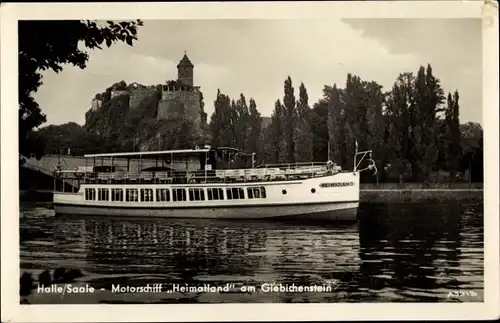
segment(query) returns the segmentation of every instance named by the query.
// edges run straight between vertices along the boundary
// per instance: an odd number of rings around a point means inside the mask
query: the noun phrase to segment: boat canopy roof
[[[92,154],[88,154],[84,155],[84,158],[142,158],[146,159],[151,158],[155,158],[163,156],[174,156],[178,158],[194,157],[199,155],[203,153],[207,153],[210,151],[230,151],[239,152],[239,150],[235,148],[227,147],[220,147],[215,149],[213,148],[186,149],[174,150],[150,151],[136,152],[120,152],[114,153]]]

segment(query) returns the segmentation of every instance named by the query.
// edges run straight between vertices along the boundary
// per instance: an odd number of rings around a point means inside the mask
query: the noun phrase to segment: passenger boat
[[[56,214],[182,218],[259,219],[278,218],[356,220],[359,203],[359,173],[367,169],[376,169],[370,151],[355,151],[353,171],[344,171],[331,161],[320,163],[266,164],[255,167],[255,154],[246,154],[234,148],[205,146],[200,148],[178,150],[96,154],[85,155],[86,165],[70,170],[58,169],[55,173],[53,201]],[[251,160],[250,166],[239,167],[235,161],[246,162],[250,156]],[[371,164],[360,170],[362,160]]]

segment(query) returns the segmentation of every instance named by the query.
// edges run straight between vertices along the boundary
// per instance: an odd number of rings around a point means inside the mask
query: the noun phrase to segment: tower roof
[[[186,52],[183,57],[177,66],[178,68],[181,67],[194,67],[194,66],[190,60],[187,56]]]

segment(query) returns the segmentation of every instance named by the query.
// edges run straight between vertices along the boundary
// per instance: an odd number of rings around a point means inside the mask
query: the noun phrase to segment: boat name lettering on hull
[[[319,186],[322,188],[339,187],[341,187],[354,186],[354,182],[336,182],[332,183],[321,183]]]

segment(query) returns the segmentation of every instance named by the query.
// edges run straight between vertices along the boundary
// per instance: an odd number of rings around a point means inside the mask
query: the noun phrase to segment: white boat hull
[[[186,218],[223,219],[281,219],[289,218],[299,219],[330,220],[337,220],[348,221],[357,219],[358,202],[347,202],[343,203],[333,203],[302,205],[272,205],[245,207],[187,208],[138,208],[116,207],[102,207],[55,204],[55,213],[60,214],[89,215],[93,216],[100,215],[119,217],[123,216],[138,217]]]
[[[356,221],[359,202],[359,173],[341,173],[334,175],[295,181],[216,184],[159,185],[115,185],[104,184],[82,185],[78,193],[54,192],[54,205],[56,214],[63,214],[120,217],[124,216],[139,217],[186,218],[223,219],[296,219]],[[200,188],[219,187],[223,189],[235,187],[243,187],[244,191],[250,186],[264,186],[267,194],[266,199],[251,199],[247,198],[238,200],[217,200],[165,202],[150,201],[146,202],[120,202],[85,200],[83,192],[86,188],[121,188],[125,190],[131,188],[149,188],[153,189],[166,188],[170,189],[183,188],[187,190],[191,188]]]

